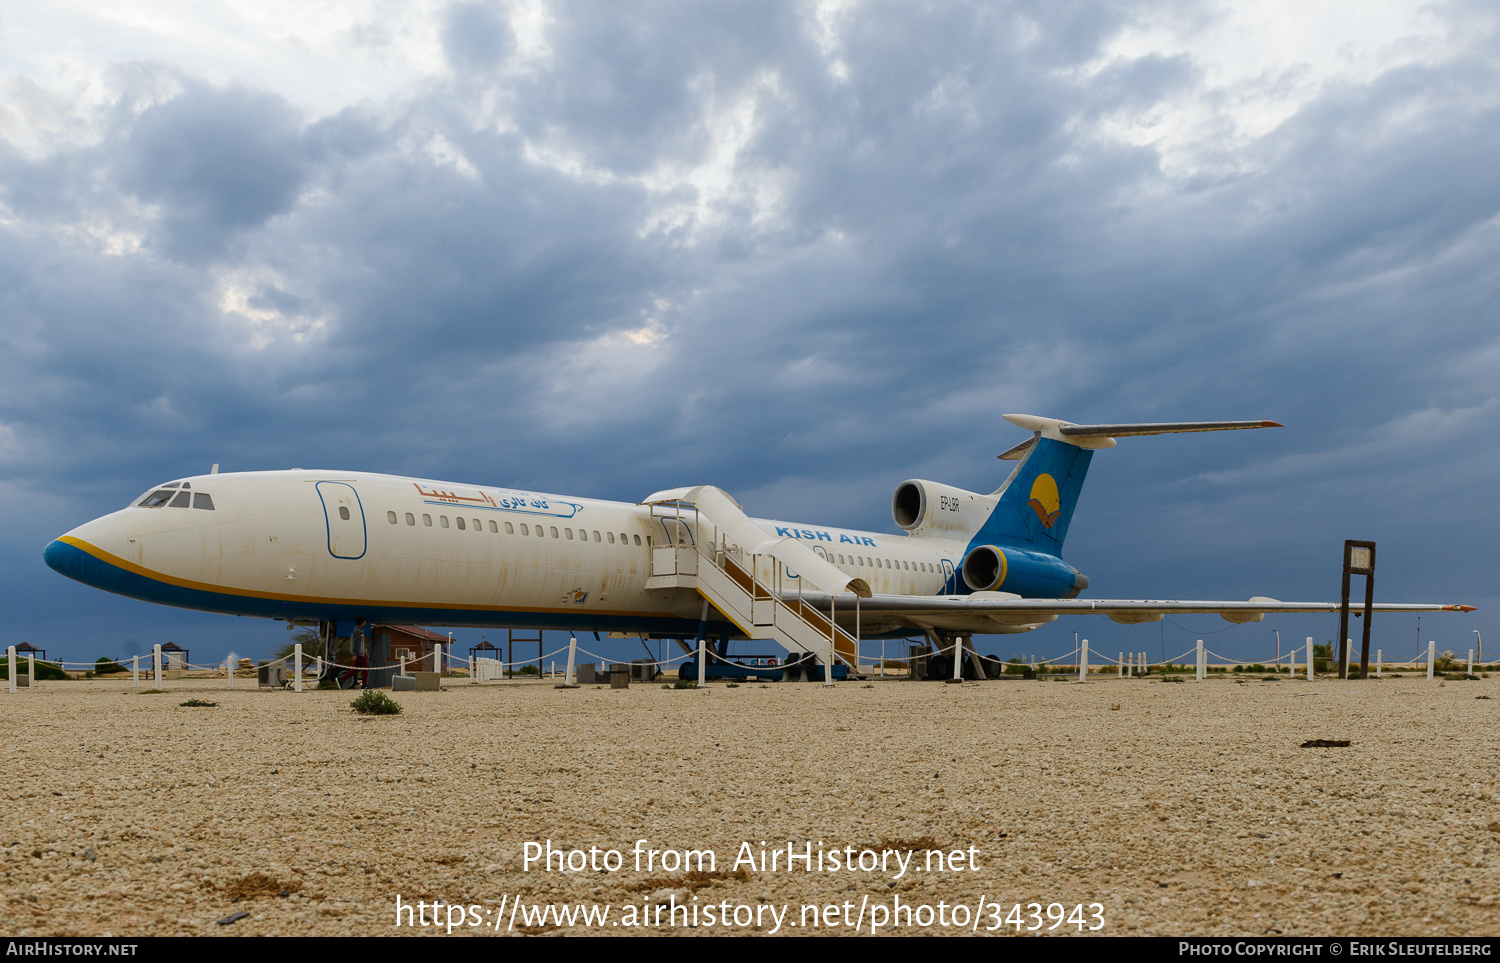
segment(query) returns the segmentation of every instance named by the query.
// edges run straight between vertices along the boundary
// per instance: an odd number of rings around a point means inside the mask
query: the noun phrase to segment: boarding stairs
[[[834,621],[840,595],[857,607],[857,598],[871,596],[865,580],[848,575],[794,538],[766,535],[723,490],[708,486],[660,491],[640,504],[651,506],[653,524],[650,572],[647,589],[692,588],[749,638],[771,638],[792,653],[814,653],[819,662],[830,665],[837,659],[856,667],[857,639]],[[801,599],[803,587],[832,597],[834,609],[826,615]]]

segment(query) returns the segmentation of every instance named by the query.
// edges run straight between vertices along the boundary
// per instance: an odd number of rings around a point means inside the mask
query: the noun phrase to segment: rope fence
[[[981,656],[959,636],[944,645],[935,636],[924,642],[907,639],[907,655],[885,654],[868,662],[883,671],[891,663],[904,663],[910,673],[933,658],[951,658],[962,653],[977,656],[1007,675],[1012,667],[1022,666],[1044,675],[1058,669],[1084,680],[1096,664],[1102,669],[1113,666],[1122,679],[1152,671],[1187,673],[1191,656],[1197,681],[1204,681],[1211,671],[1228,675],[1228,669],[1260,666],[1278,675],[1285,670],[1294,679],[1302,669],[1310,681],[1316,676],[1316,663],[1324,663],[1325,674],[1335,660],[1332,655],[1318,655],[1314,639],[1265,659],[1234,659],[1207,649],[1200,638],[1195,646],[1169,659],[1150,660],[1145,652],[1119,653],[1113,658],[1092,648],[1085,638],[1069,652],[1046,658],[1001,662],[996,656]],[[262,679],[292,676],[281,683],[300,692],[309,673],[321,683],[334,676],[396,671],[406,676],[408,660],[367,665],[348,664],[303,652],[299,643],[290,654],[262,660],[234,659],[212,664],[192,663],[154,645],[151,655],[89,662],[37,659],[31,651],[21,656],[13,645],[4,653],[10,692],[35,686],[37,664],[66,672],[90,672],[105,664],[120,669],[107,675],[129,673],[135,690],[146,676],[153,690],[161,690],[165,673],[175,682],[201,682],[220,677],[230,689],[239,677],[254,675],[256,686],[266,686]],[[459,659],[441,644],[411,664],[430,663],[448,674],[466,671],[471,682],[514,680],[516,670],[535,667],[538,679],[547,674],[542,663],[553,658],[551,678],[558,676],[555,657],[567,651],[570,676],[580,653],[604,666],[619,662],[577,645],[576,636],[569,643],[534,658],[512,662],[470,655]],[[1464,661],[1446,650],[1440,657],[1431,639],[1423,652],[1420,647],[1411,659],[1386,661],[1378,648],[1372,666],[1378,678],[1387,670],[1424,671],[1428,679],[1459,672],[1468,678],[1490,667],[1476,664],[1472,648]],[[706,656],[699,668],[700,681],[709,662],[746,668],[754,674],[792,670],[821,663],[811,651],[767,665],[751,665],[716,652],[699,639],[699,649],[656,660],[632,660],[629,665],[664,669]],[[837,659],[859,674],[868,663],[857,649],[852,662],[840,655]],[[223,673],[215,676],[182,679],[182,672]],[[960,679],[963,659],[955,657],[953,680]],[[1352,658],[1352,640],[1346,640],[1345,658]],[[1218,663],[1211,670],[1207,663],[1210,657]]]

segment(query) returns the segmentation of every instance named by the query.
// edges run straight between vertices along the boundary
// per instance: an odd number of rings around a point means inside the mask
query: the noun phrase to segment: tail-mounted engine
[[[978,531],[995,507],[997,500],[993,495],[983,495],[934,482],[916,479],[902,482],[893,493],[892,516],[897,525],[912,535],[931,535],[957,538],[970,536]]]
[[[1075,598],[1088,586],[1089,580],[1069,564],[1054,556],[1016,548],[1002,548],[992,545],[981,545],[972,549],[963,560],[960,570],[965,584],[975,592],[1003,591],[1029,598]]]

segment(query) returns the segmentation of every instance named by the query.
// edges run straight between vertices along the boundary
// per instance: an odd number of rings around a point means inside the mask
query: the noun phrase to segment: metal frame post
[[[830,594],[830,633],[828,642],[829,646],[825,667],[825,673],[824,687],[830,687],[834,686],[833,669],[836,656],[836,638],[837,628],[835,619],[836,611],[836,597]]]

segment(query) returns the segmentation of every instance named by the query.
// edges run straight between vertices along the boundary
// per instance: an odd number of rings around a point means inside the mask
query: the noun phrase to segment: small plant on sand
[[[402,712],[402,706],[383,692],[378,690],[367,690],[350,703],[353,709],[358,713],[372,715],[394,715]]]
[[[693,680],[679,679],[674,683],[673,688],[676,689],[697,689],[697,684]]]
[[[217,702],[204,700],[193,698],[179,704],[182,707],[215,707],[219,704]]]

